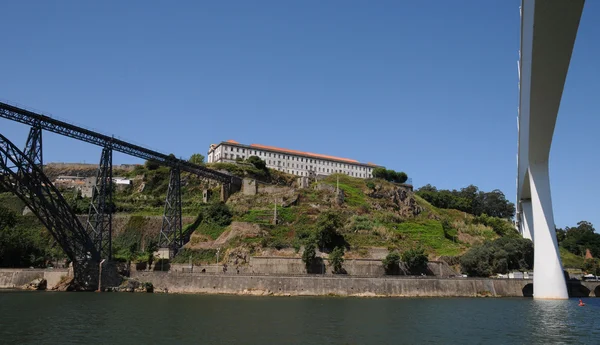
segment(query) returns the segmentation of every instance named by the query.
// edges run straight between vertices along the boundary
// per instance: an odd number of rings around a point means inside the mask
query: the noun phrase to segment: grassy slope
[[[318,213],[332,208],[342,216],[344,226],[340,231],[352,250],[358,252],[369,247],[379,247],[403,250],[420,245],[434,257],[445,255],[453,256],[461,254],[473,243],[497,237],[492,229],[483,226],[473,227],[470,223],[474,218],[459,211],[437,209],[415,195],[416,203],[425,210],[416,217],[401,218],[395,208],[381,207],[381,201],[367,196],[370,189],[367,184],[370,181],[339,175],[339,188],[344,191],[345,201],[341,207],[334,206],[327,198],[327,192],[310,189],[300,190],[300,202],[296,205],[278,210],[280,222],[277,226],[271,224],[274,205],[256,207],[252,205],[252,200],[247,199],[242,212],[236,212],[235,220],[259,224],[270,234],[263,241],[265,246],[281,248],[290,247],[298,248],[302,239],[315,230],[314,223]],[[468,241],[453,240],[445,238],[441,220],[445,217],[458,226],[459,233],[464,232]],[[322,182],[333,186],[337,186],[337,176],[330,176]],[[384,185],[388,188],[394,188],[390,183],[374,180],[372,182]],[[237,200],[230,203],[234,208],[243,201]],[[262,198],[258,195],[255,199]]]
[[[401,250],[416,246],[423,246],[432,256],[447,255],[459,255],[475,243],[499,237],[491,228],[473,223],[473,217],[456,210],[437,209],[418,196],[414,195],[417,204],[423,208],[423,212],[415,217],[400,217],[393,209],[376,207],[377,202],[367,195],[369,191],[368,180],[353,178],[343,175],[332,175],[322,182],[333,187],[337,185],[339,176],[339,187],[344,191],[345,203],[340,208],[332,206],[328,192],[311,189],[298,190],[302,201],[296,205],[278,210],[280,224],[272,225],[273,205],[253,207],[235,214],[234,220],[259,224],[269,233],[268,237],[257,239],[243,239],[247,243],[261,243],[262,246],[282,248],[289,247],[299,248],[302,238],[308,235],[313,229],[314,221],[320,211],[334,209],[341,214],[344,221],[344,227],[341,231],[351,248],[359,252],[368,247],[396,248]],[[130,190],[116,192],[115,201],[121,213],[133,215],[156,216],[162,215],[166,190],[168,185],[169,169],[164,167],[154,170],[148,170],[143,165],[129,171],[119,171],[120,175],[134,179],[134,184]],[[206,206],[201,202],[202,191],[205,187],[197,177],[183,174],[184,185],[182,192],[184,216],[197,216],[202,208]],[[250,166],[240,168],[230,164],[215,167],[281,184],[290,184],[294,177],[280,172],[272,171],[268,176]],[[22,211],[24,204],[17,198],[9,193],[0,193],[0,203],[18,213]],[[561,256],[565,267],[580,268],[584,259],[561,249]],[[226,228],[220,227],[200,225],[194,227],[195,231],[213,239],[217,238]],[[458,242],[445,238],[441,222],[444,218],[449,220],[458,231]],[[218,189],[214,188],[211,201],[218,201]],[[390,183],[374,180],[370,182],[381,183],[390,187]],[[146,186],[140,191],[141,184]]]

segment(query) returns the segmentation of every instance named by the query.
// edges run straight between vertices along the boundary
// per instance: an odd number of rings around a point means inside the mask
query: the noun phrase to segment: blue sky
[[[182,157],[198,152],[205,154],[209,144],[231,139],[244,143],[258,143],[369,161],[409,173],[416,187],[429,183],[441,188],[460,188],[472,183],[485,190],[501,189],[511,201],[515,199],[518,87],[519,1],[310,1],[204,1],[2,2],[0,11],[4,13],[0,35],[4,50],[0,59],[0,99]],[[586,219],[600,227],[598,200],[600,156],[599,73],[600,3],[587,1],[559,114],[551,155],[551,180],[556,222],[560,228]],[[100,148],[47,133],[44,139],[45,161],[98,162]],[[0,119],[0,131],[16,143],[24,143],[28,127]],[[134,163],[140,161],[117,153],[114,163]]]

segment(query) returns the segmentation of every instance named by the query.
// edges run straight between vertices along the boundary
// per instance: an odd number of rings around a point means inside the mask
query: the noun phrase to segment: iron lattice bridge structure
[[[225,199],[233,187],[240,185],[239,178],[220,172],[109,136],[4,103],[0,102],[0,117],[32,126],[23,152],[0,133],[0,186],[18,196],[41,221],[51,233],[72,261],[112,259],[112,214],[114,210],[113,198],[112,153],[115,151],[146,160],[152,161],[171,168],[169,184],[166,198],[162,225],[158,243],[160,248],[169,248],[170,255],[174,255],[183,245],[184,238],[182,232],[181,172],[187,172],[222,184]],[[43,172],[42,134],[44,130],[82,141],[102,147],[102,152],[86,223],[81,223],[60,193]]]

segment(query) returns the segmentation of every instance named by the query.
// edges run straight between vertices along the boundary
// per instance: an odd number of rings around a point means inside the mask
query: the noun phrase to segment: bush
[[[455,242],[456,242],[458,238],[457,239],[458,232],[455,228],[451,226],[450,222],[446,219],[442,219],[442,226],[444,234],[444,237]]]
[[[157,162],[152,160],[147,160],[144,165],[146,169],[151,171],[152,170],[157,170],[160,166],[161,165]]]
[[[382,261],[386,274],[398,274],[399,270],[399,264],[401,259],[400,255],[396,252],[390,252]]]
[[[189,263],[191,258],[192,263],[195,265],[210,263],[215,263],[217,258],[217,251],[214,249],[200,249],[196,250],[185,248],[178,252],[176,256],[172,259],[171,263],[185,264]]]
[[[413,248],[402,253],[401,257],[407,268],[412,274],[423,273],[427,269],[428,259],[427,255],[425,253],[423,248]]]
[[[267,169],[266,162],[259,157],[257,156],[251,156],[247,158],[247,162],[248,162],[254,165],[254,167],[260,170],[266,171]]]
[[[488,247],[484,246],[476,246],[467,251],[460,259],[460,263],[462,270],[470,276],[485,277],[489,277],[492,273],[492,268],[490,262],[491,253]]]
[[[482,224],[490,227],[500,236],[510,236],[517,237],[518,233],[514,226],[509,222],[507,220],[495,217],[491,217],[484,213],[474,218],[474,223],[478,224]]]
[[[331,211],[320,213],[317,219],[316,226],[316,236],[317,244],[321,247],[329,249],[333,247],[337,244],[341,244],[343,241],[343,237],[336,230],[342,226],[342,222],[338,213]]]
[[[512,238],[504,237],[491,242],[486,242],[483,244],[473,247],[460,258],[460,263],[463,271],[472,276],[487,277],[498,272],[504,274],[512,270],[529,270],[533,268],[533,244],[531,240],[520,238]]]
[[[202,214],[203,219],[202,222],[206,224],[212,224],[220,226],[227,226],[231,223],[232,219],[232,215],[231,211],[227,205],[221,202],[212,204],[206,208],[203,209]]]
[[[302,260],[304,263],[307,271],[309,271],[315,260],[316,256],[316,247],[315,243],[311,241],[305,245],[305,247],[304,251],[302,255]]]
[[[384,168],[378,167],[379,168],[374,168],[372,173],[373,177],[382,179],[393,182],[400,183],[405,183],[408,178],[407,174],[404,172],[397,172],[393,170],[389,170]]]
[[[343,254],[344,256],[344,249],[341,247],[335,247],[331,253],[329,255],[329,259],[331,266],[332,264],[333,271],[331,271],[335,274],[342,274],[346,273],[342,266],[342,265],[344,261]]]

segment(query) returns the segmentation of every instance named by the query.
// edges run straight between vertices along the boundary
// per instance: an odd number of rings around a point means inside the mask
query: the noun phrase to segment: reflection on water
[[[164,344],[424,344],[600,344],[600,324],[596,321],[600,303],[600,299],[585,298],[586,307],[577,307],[578,298],[565,301],[540,301],[524,298],[388,298],[262,297],[101,293],[0,292],[0,344],[126,344],[139,343]]]
[[[587,339],[585,343],[600,344],[600,330],[596,321],[600,304],[594,299],[585,299],[586,307],[578,307],[578,299],[570,299],[568,300],[530,300],[531,307],[527,311],[527,315],[522,318],[529,321],[533,338],[538,340],[538,343],[581,343],[580,340]]]

